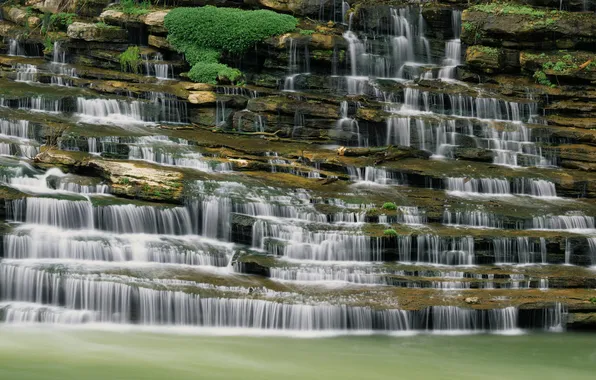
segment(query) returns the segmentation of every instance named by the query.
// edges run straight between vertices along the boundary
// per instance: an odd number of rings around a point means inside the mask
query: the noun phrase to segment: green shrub
[[[48,37],[46,37],[43,42],[44,46],[44,51],[43,49],[44,54],[48,54],[48,55],[53,53],[54,46],[54,42]]]
[[[168,13],[165,19],[165,25],[169,33],[168,39],[173,43],[174,47],[181,48],[191,45],[198,47],[209,48],[236,53],[242,53],[257,43],[275,35],[286,33],[295,29],[297,21],[293,16],[280,14],[266,10],[260,10],[248,11],[235,8],[219,8],[210,6],[195,8],[177,8]]]
[[[595,304],[596,304],[596,297],[591,297],[589,300],[590,303]]]
[[[149,13],[149,8],[151,5],[150,1],[146,0],[141,1],[137,0],[120,0],[120,8],[124,14],[135,14],[139,15]]]
[[[219,51],[213,49],[207,48],[200,48],[191,46],[186,49],[185,53],[185,57],[188,63],[194,65],[199,62],[206,63],[218,63],[221,55]]]
[[[175,8],[165,18],[165,25],[168,31],[168,40],[178,51],[184,53],[187,61],[192,67],[188,75],[191,80],[206,83],[216,83],[218,79],[234,82],[242,77],[241,72],[218,62],[223,52],[239,54],[269,37],[291,31],[296,28],[297,21],[294,17],[264,10],[247,11],[234,8],[218,8],[210,6],[195,8]]]
[[[121,70],[125,72],[128,71],[134,73],[139,73],[142,62],[140,54],[140,50],[138,46],[129,46],[126,51],[119,55],[119,61],[121,66]]]
[[[189,72],[188,75],[190,79],[196,82],[205,83],[217,84],[218,79],[221,80],[227,80],[231,82],[235,82],[243,75],[239,70],[231,68],[224,64],[216,63],[203,63],[201,62],[194,65]]]
[[[382,207],[385,210],[397,210],[397,207],[395,203],[391,202],[385,202]]]
[[[65,31],[68,27],[70,25],[74,22],[74,20],[77,15],[73,13],[66,13],[60,12],[62,13],[51,14],[49,21],[49,29],[56,30],[63,30]]]
[[[397,236],[398,234],[395,229],[387,229],[383,231],[383,234],[386,236]]]
[[[537,83],[547,86],[551,87],[555,87],[555,85],[551,83],[546,74],[542,71],[539,70],[534,73],[533,77]]]

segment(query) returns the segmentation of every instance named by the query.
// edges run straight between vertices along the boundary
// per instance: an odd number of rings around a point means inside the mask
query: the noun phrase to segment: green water
[[[119,332],[3,327],[0,331],[0,379],[78,379],[270,379],[487,379],[596,379],[596,336],[579,334],[537,334],[514,336],[482,335],[454,336],[421,335],[400,337],[378,336],[360,336],[312,339],[272,337],[193,336],[139,332]]]

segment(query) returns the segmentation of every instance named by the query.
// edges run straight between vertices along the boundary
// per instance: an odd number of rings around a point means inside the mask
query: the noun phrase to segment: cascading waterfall
[[[296,91],[296,86],[295,81],[298,76],[309,75],[310,73],[310,54],[308,46],[308,43],[302,43],[301,41],[294,38],[288,38],[286,43],[288,47],[288,76],[285,77],[283,87],[283,91]],[[301,57],[300,50],[304,50],[303,59]]]
[[[158,79],[163,80],[169,80],[174,79],[174,72],[173,65],[167,63],[163,63],[165,59],[161,53],[156,53],[151,61],[147,55],[143,55],[144,64],[145,68],[145,72],[147,76],[153,76]]]
[[[17,63],[15,68],[17,74],[16,81],[21,82],[33,82],[37,81],[37,75],[38,71],[37,66],[31,64],[27,64]]]
[[[460,64],[461,56],[461,42],[460,38],[461,26],[461,10],[452,10],[452,29],[454,38],[446,42],[445,49],[445,58],[443,62],[444,67],[439,72],[438,76],[442,79],[454,79],[457,66]]]
[[[50,70],[55,74],[51,78],[51,84],[59,86],[65,86],[70,87],[74,84],[72,78],[78,78],[76,68],[70,67],[67,63],[67,56],[66,52],[62,47],[59,41],[55,41],[53,48],[53,58],[50,66]]]
[[[457,226],[464,226],[470,228],[503,228],[503,223],[494,214],[483,211],[476,210],[472,211],[460,211],[450,212],[446,209],[443,214],[443,224]]]
[[[513,263],[520,264],[545,263],[545,252],[543,252],[543,240],[538,244],[531,242],[528,237],[519,237],[515,238],[493,238],[493,247],[495,258],[495,262],[501,264],[509,264]],[[535,250],[539,246],[540,251]]]
[[[8,55],[11,56],[27,56],[24,46],[21,42],[15,39],[9,39],[9,51]]]
[[[503,331],[519,328],[518,310],[512,307],[485,311],[445,306],[436,306],[419,311],[389,310],[377,311],[368,307],[327,305],[323,304],[305,305],[285,304],[262,299],[211,298],[179,291],[153,289],[146,286],[160,281],[145,280],[105,275],[68,275],[31,268],[0,264],[1,304],[5,322],[75,323],[96,322],[127,323],[133,322],[145,325],[189,325],[211,327],[229,327],[294,330],[384,330],[388,331],[425,330]],[[562,326],[564,310],[559,304],[546,311],[540,323],[545,329]]]
[[[511,194],[510,183],[508,180],[504,179],[484,178],[478,179],[463,177],[457,178],[446,178],[445,183],[445,187],[447,191],[454,195],[461,194],[474,194],[478,195],[483,194],[489,194],[493,196],[497,195],[504,196]]]
[[[545,216],[536,216],[532,218],[532,224],[531,228],[535,229],[554,230],[581,230],[596,229],[594,217],[582,215],[547,215]]]
[[[373,167],[368,166],[363,168],[352,167],[348,167],[348,172],[350,179],[354,181],[358,184],[367,185],[392,185],[396,185],[401,183],[400,178],[396,175],[383,168]]]

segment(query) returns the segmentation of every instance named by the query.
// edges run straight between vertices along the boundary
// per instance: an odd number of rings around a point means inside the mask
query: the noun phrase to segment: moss
[[[146,0],[141,1],[135,0],[120,0],[119,7],[123,13],[127,14],[136,15],[140,15],[149,13],[149,8],[151,5],[150,1]]]
[[[525,15],[529,16],[533,18],[543,18],[547,16],[547,14],[551,16],[555,16],[563,12],[553,11],[549,13],[546,10],[538,9],[528,6],[515,4],[497,3],[491,3],[489,4],[481,4],[475,5],[469,8],[472,11],[477,11],[486,13],[505,14]]]
[[[383,231],[383,234],[386,236],[398,236],[398,234],[396,230],[394,229],[387,229]]]
[[[196,8],[177,8],[168,13],[165,19],[165,25],[168,31],[168,41],[179,51],[185,54],[187,61],[193,66],[188,76],[192,80],[207,83],[216,83],[218,79],[234,82],[241,77],[240,72],[219,63],[220,56],[225,53],[239,54],[267,38],[294,30],[298,21],[294,17],[264,10],[249,11],[233,8],[220,8],[209,6]]]
[[[142,60],[140,54],[140,50],[138,46],[129,46],[126,51],[119,55],[119,61],[121,66],[121,70],[125,72],[128,71],[137,74],[140,72],[140,68],[142,63]]]
[[[395,203],[391,202],[385,202],[382,207],[385,210],[397,210],[397,207]]]

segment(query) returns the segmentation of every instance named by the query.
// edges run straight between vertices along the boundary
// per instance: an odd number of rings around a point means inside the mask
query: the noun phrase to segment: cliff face
[[[70,190],[105,184],[114,196],[113,204],[187,211],[188,233],[234,245],[233,253],[210,241],[206,247],[181,242],[178,252],[201,252],[212,264],[255,275],[249,281],[185,273],[168,276],[221,286],[260,287],[277,292],[282,302],[336,302],[355,307],[419,310],[431,306],[539,309],[562,303],[577,316],[569,319],[570,328],[594,328],[593,271],[587,267],[596,265],[596,147],[596,5],[582,1],[518,0],[510,3],[455,1],[411,2],[297,0],[293,1],[180,1],[176,6],[195,7],[210,5],[247,10],[267,9],[297,17],[297,29],[265,38],[244,52],[217,51],[215,63],[240,72],[218,71],[213,83],[196,83],[188,78],[192,59],[175,48],[165,23],[174,6],[124,2],[31,0],[7,2],[2,6],[0,59],[2,154],[30,159],[37,169],[60,168],[72,182]],[[13,161],[5,163],[5,199],[39,198],[40,190],[18,178],[43,175],[38,172],[23,174]],[[108,200],[88,200],[96,215],[118,214]],[[342,281],[341,289],[301,287],[308,281]],[[157,229],[171,221],[186,226],[184,217],[172,211]],[[67,182],[48,178],[49,198]],[[373,298],[363,284],[376,285]],[[122,270],[117,275],[147,276]]]

